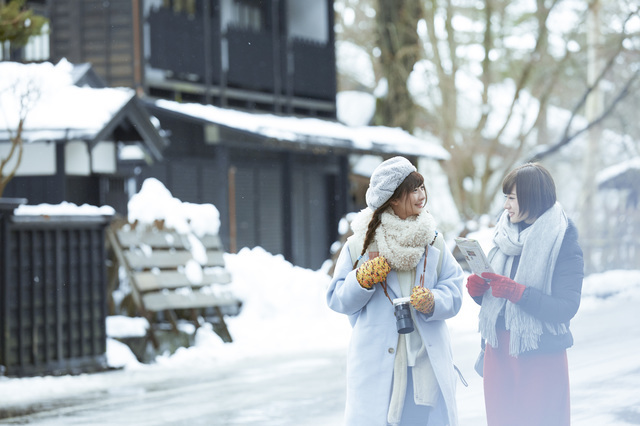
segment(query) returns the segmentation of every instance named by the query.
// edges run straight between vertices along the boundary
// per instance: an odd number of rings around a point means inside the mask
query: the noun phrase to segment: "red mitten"
[[[434,297],[432,292],[428,288],[420,287],[415,287],[412,289],[412,293],[410,297],[410,302],[416,311],[429,315],[433,314],[434,308]]]
[[[488,283],[481,277],[475,274],[473,274],[468,277],[466,286],[468,290],[469,295],[473,297],[478,297],[483,295],[490,287]]]
[[[376,284],[384,281],[391,269],[386,259],[381,256],[363,262],[356,272],[356,277],[359,283],[363,288],[370,289]]]
[[[518,283],[504,276],[491,273],[483,273],[482,277],[490,280],[489,284],[491,287],[493,296],[496,297],[506,298],[513,303],[517,303],[521,299],[526,286]]]

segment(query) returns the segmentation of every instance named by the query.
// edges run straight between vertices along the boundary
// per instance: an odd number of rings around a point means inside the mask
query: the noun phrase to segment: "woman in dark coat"
[[[579,245],[576,227],[556,201],[555,184],[549,172],[539,164],[525,164],[510,172],[503,181],[503,191],[506,197],[503,213],[498,222],[494,236],[494,247],[489,253],[488,258],[495,273],[483,273],[481,277],[472,274],[467,281],[468,293],[481,305],[479,329],[486,344],[484,364],[484,392],[488,426],[537,426],[570,425],[570,398],[568,368],[566,351],[574,342],[568,324],[578,310],[584,273],[583,255]]]

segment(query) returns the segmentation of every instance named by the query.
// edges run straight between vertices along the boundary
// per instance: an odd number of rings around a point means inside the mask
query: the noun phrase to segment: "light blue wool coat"
[[[398,342],[398,336],[393,308],[380,285],[375,285],[373,291],[362,288],[357,281],[348,246],[346,243],[336,263],[334,275],[327,292],[327,303],[332,310],[348,315],[353,329],[348,351],[347,366],[347,398],[345,412],[345,426],[386,426],[393,379],[394,360]],[[445,321],[459,313],[463,298],[462,288],[464,278],[463,271],[448,249],[444,249],[441,271],[438,278],[436,272],[440,250],[430,245],[428,252],[424,285],[432,290],[435,302],[435,309],[431,318],[414,310],[415,325],[424,343],[441,391],[440,403],[431,413],[425,426],[457,426],[457,413],[455,397],[457,374],[454,369],[449,333]],[[387,277],[388,292],[391,299],[402,297],[396,272],[392,270]],[[416,284],[418,286],[424,263],[424,254],[416,268]]]

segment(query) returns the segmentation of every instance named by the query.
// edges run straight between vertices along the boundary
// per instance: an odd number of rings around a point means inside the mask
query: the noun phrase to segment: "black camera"
[[[403,298],[398,298],[393,300],[394,308],[394,313],[396,320],[397,330],[399,334],[405,334],[410,333],[414,331],[414,326],[413,321],[411,316],[411,312],[410,297],[405,297]]]

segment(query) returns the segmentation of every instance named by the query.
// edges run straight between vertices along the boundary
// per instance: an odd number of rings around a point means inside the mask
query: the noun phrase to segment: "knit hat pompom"
[[[417,170],[405,157],[398,156],[387,160],[380,164],[374,171],[370,179],[369,187],[366,193],[366,202],[368,207],[375,211],[377,209],[390,199],[393,194],[400,184],[406,179],[408,175]]]

